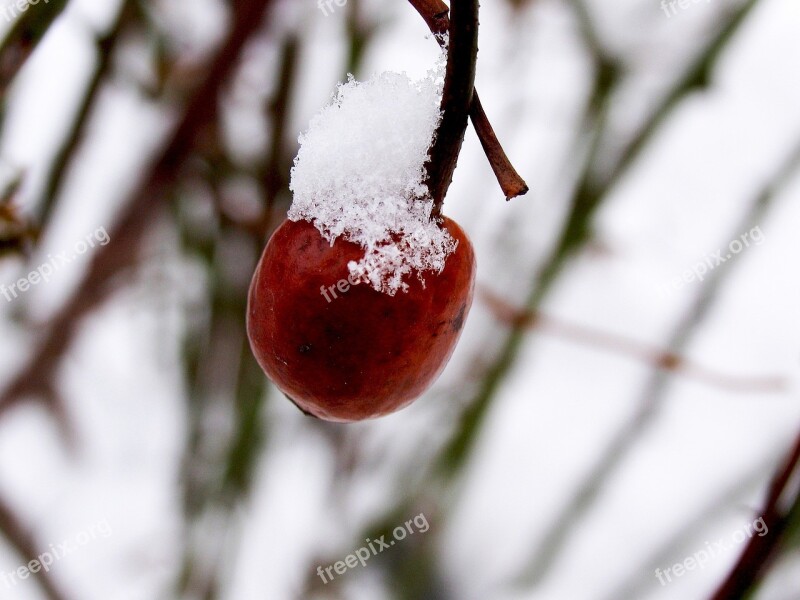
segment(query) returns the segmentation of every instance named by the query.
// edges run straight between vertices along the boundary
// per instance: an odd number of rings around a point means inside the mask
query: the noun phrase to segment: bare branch
[[[469,116],[486,155],[507,200],[526,194],[529,190],[528,186],[514,168],[498,140],[480,101],[477,91],[474,90],[469,112]],[[450,23],[449,16],[449,8],[440,0],[408,0],[424,19],[429,28],[437,37],[438,43],[443,44],[443,34],[449,30]]]
[[[461,149],[468,121],[469,108],[472,101],[478,47],[477,43],[478,31],[478,0],[453,0],[453,17],[450,23],[447,67],[441,104],[442,117],[437,129],[426,167],[427,174],[425,183],[434,201],[432,216],[438,217],[453,175]]]
[[[797,481],[796,475],[800,475],[800,435],[798,435],[793,448],[771,482],[765,506],[761,513],[761,517],[766,525],[767,535],[752,536],[739,559],[726,579],[710,600],[737,600],[744,597],[756,587],[765,574],[780,548],[786,531],[793,518],[800,518],[800,490],[791,490],[791,481]],[[794,492],[794,497],[786,498]]]
[[[25,564],[40,552],[36,545],[34,536],[21,522],[15,514],[13,510],[4,500],[0,499],[0,531],[5,539]],[[49,600],[66,600],[67,596],[58,588],[49,572],[41,571],[32,577],[41,589],[45,597]]]
[[[515,308],[499,296],[485,288],[480,288],[479,293],[496,318],[508,325],[518,328],[534,329],[590,346],[599,348],[630,357],[654,368],[676,373],[728,391],[744,393],[763,392],[781,392],[786,390],[788,383],[786,379],[777,375],[773,376],[745,377],[724,373],[697,363],[686,358],[675,352],[650,345],[635,339],[575,323],[536,311]]]

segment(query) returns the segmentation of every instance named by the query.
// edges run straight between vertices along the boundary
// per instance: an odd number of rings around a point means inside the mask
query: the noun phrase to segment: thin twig
[[[632,338],[572,322],[536,311],[516,308],[488,289],[482,286],[479,293],[496,318],[509,325],[537,330],[588,345],[600,348],[638,360],[652,367],[692,378],[709,385],[740,393],[767,392],[783,392],[787,386],[787,380],[779,376],[744,377],[727,374],[694,362],[674,352],[648,344]]]
[[[427,173],[425,184],[433,200],[432,217],[438,218],[458,160],[467,126],[470,105],[472,101],[478,48],[478,0],[453,0],[452,12],[453,16],[450,23],[447,66],[441,103],[442,118],[437,128],[425,168]]]
[[[764,508],[761,513],[768,535],[752,536],[739,559],[728,576],[710,600],[737,600],[744,597],[756,587],[765,574],[780,548],[785,533],[792,519],[800,509],[800,489],[791,489],[791,481],[798,481],[800,474],[800,435],[798,435],[793,448],[780,468],[772,479]],[[792,493],[793,497],[787,498]]]
[[[0,531],[5,539],[22,560],[26,564],[40,553],[36,545],[34,536],[20,521],[13,510],[4,500],[0,498]],[[41,589],[45,597],[51,600],[66,600],[67,596],[57,587],[50,573],[45,571],[41,571],[32,577]]]
[[[51,0],[33,8],[19,15],[11,30],[4,38],[0,44],[0,97],[4,97],[8,86],[17,74],[43,38],[53,23],[66,6],[68,0]]]
[[[526,194],[530,189],[511,163],[499,141],[479,99],[478,93],[475,89],[469,109],[469,115],[477,135],[491,166],[507,200]],[[445,44],[443,36],[450,28],[449,9],[441,0],[408,0],[420,14],[441,45]]]

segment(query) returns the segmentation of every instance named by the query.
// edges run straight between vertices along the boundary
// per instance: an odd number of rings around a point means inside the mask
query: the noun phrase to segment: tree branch
[[[447,66],[441,105],[442,116],[425,166],[427,175],[425,183],[434,201],[432,215],[435,219],[440,215],[442,205],[454,173],[466,130],[470,105],[472,101],[478,48],[477,42],[478,32],[478,0],[453,0],[453,17],[450,22]]]
[[[727,578],[713,595],[711,600],[738,600],[754,590],[775,558],[790,522],[800,514],[800,490],[791,490],[791,482],[798,479],[792,475],[800,475],[800,435],[798,435],[793,448],[771,482],[767,499],[761,515],[768,531],[766,535],[753,536]],[[795,498],[788,497],[792,492]]]
[[[56,19],[62,12],[66,6],[68,0],[51,0],[46,4],[35,7],[35,10],[29,10],[18,16],[12,28],[0,44],[0,97],[4,97],[8,86],[28,59]]]
[[[635,339],[575,323],[536,311],[517,308],[511,305],[502,298],[485,287],[480,287],[478,292],[494,316],[506,325],[516,328],[535,329],[583,344],[607,350],[620,355],[628,356],[652,367],[694,379],[705,384],[718,387],[728,391],[742,393],[767,392],[781,392],[786,390],[787,380],[777,375],[771,376],[748,377],[729,374],[715,370],[688,359],[676,352],[644,343]]]
[[[4,500],[0,498],[0,531],[5,539],[20,558],[26,563],[39,553],[34,536],[17,517],[14,511]],[[39,586],[45,597],[49,600],[66,600],[67,596],[55,583],[51,574],[46,571],[41,571],[33,578]]]
[[[529,189],[527,185],[512,165],[500,143],[486,114],[480,101],[477,91],[473,90],[472,99],[469,108],[469,115],[481,144],[503,192],[508,200],[527,193]],[[450,27],[449,8],[440,0],[408,0],[422,17],[441,45],[444,45],[444,34],[448,32]]]

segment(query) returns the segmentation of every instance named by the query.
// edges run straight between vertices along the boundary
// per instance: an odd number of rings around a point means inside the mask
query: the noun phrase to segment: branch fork
[[[427,176],[426,183],[434,201],[433,216],[439,218],[444,198],[451,182],[469,118],[472,122],[485,153],[507,200],[526,194],[530,189],[512,165],[496,136],[474,88],[475,68],[477,56],[478,10],[478,0],[452,0],[452,12],[442,0],[408,0],[423,18],[441,46],[445,46],[445,39],[449,40],[447,67],[441,107],[443,115],[430,150],[430,157],[426,166]]]

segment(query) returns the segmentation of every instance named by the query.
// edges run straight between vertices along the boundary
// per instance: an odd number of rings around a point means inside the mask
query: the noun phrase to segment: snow
[[[406,74],[386,72],[360,83],[352,77],[338,87],[334,100],[312,119],[308,131],[299,137],[301,147],[292,170],[290,187],[294,195],[288,217],[295,222],[302,219],[312,222],[331,245],[340,236],[363,247],[366,253],[359,262],[351,261],[348,266],[350,274],[381,292],[393,295],[399,290],[406,291],[408,277],[414,274],[424,283],[424,271],[441,272],[447,257],[456,248],[456,241],[431,218],[432,202],[423,183],[425,172],[424,166],[440,117],[440,102],[445,62],[443,54],[437,66],[419,81],[412,81]]]

